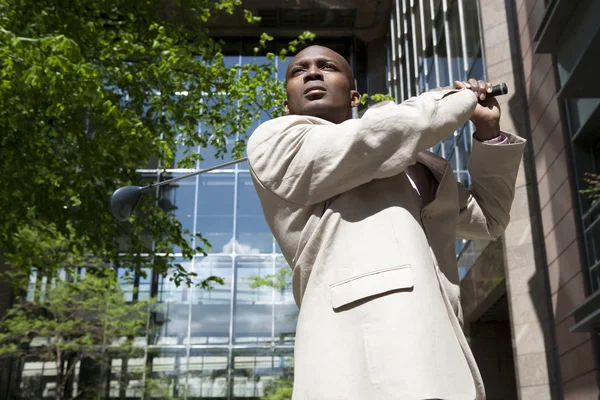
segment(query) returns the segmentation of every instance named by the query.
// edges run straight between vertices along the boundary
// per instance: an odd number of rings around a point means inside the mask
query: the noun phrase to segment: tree
[[[56,383],[55,396],[56,400],[75,397],[85,390],[98,390],[98,387],[84,388],[78,385],[78,393],[67,393],[66,389],[78,366],[86,359],[102,361],[113,355],[131,354],[142,351],[133,345],[134,338],[141,335],[148,319],[148,312],[151,302],[142,302],[128,303],[112,269],[104,268],[96,268],[83,274],[70,276],[69,279],[55,279],[47,284],[45,290],[38,292],[32,299],[21,299],[4,317],[0,326],[0,359],[9,357],[23,362],[29,360],[51,362],[55,365]],[[38,393],[30,393],[37,397]]]
[[[264,395],[261,400],[292,400],[293,384],[293,377],[282,377],[277,379],[268,385],[265,389]]]
[[[0,0],[0,166],[2,170],[0,200],[0,254],[11,268],[22,273],[15,286],[22,286],[32,266],[51,273],[60,269],[72,269],[92,258],[107,263],[120,263],[136,268],[148,265],[163,276],[170,266],[174,246],[178,246],[186,259],[209,248],[210,244],[198,233],[195,248],[190,244],[195,233],[185,232],[167,207],[160,208],[153,196],[146,196],[130,223],[117,223],[108,212],[108,199],[115,189],[126,184],[142,184],[145,180],[135,170],[155,160],[151,168],[189,167],[202,157],[188,148],[214,146],[217,158],[229,151],[240,158],[245,145],[244,134],[261,110],[270,110],[275,117],[281,112],[284,90],[275,73],[274,54],[269,53],[266,64],[225,67],[221,42],[212,38],[206,24],[216,16],[237,12],[241,0],[147,0],[142,2],[122,0],[74,0],[67,2],[56,0]],[[190,274],[180,267],[172,277],[178,282],[192,283]],[[313,37],[308,31],[291,43],[285,53]],[[256,52],[262,51],[273,38],[264,33],[258,41]],[[185,147],[185,159],[175,161],[175,150]],[[232,141],[238,131],[242,135],[229,150],[226,141]],[[249,11],[243,14],[249,23],[258,21]]]

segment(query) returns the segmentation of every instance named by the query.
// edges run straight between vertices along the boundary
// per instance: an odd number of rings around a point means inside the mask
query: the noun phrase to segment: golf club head
[[[122,222],[126,221],[130,218],[138,204],[142,194],[142,187],[138,186],[126,186],[118,189],[112,194],[110,201],[110,210],[113,216],[118,220]]]

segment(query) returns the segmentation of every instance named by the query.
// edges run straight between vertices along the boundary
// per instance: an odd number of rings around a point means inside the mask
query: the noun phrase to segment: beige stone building
[[[580,191],[589,185],[582,179],[586,172],[597,173],[598,125],[600,121],[600,86],[594,73],[592,60],[600,47],[600,1],[481,0],[479,4],[482,42],[487,78],[494,82],[505,82],[514,89],[511,95],[501,99],[504,110],[503,128],[515,131],[529,140],[512,214],[512,221],[503,238],[483,248],[462,283],[464,307],[469,311],[472,346],[479,358],[491,398],[552,399],[598,399],[598,332],[600,302],[597,277],[599,232],[595,224],[599,212]],[[510,396],[503,391],[510,379],[516,390]],[[512,358],[509,352],[493,351],[494,347],[512,350]],[[513,368],[514,379],[509,372]]]

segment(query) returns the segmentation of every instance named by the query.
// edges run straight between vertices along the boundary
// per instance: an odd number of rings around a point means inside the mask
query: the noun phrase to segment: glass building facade
[[[275,287],[266,286],[252,287],[251,278],[280,276],[280,270],[289,268],[263,217],[261,206],[251,180],[248,166],[245,162],[179,181],[161,190],[159,197],[171,208],[183,227],[194,233],[200,233],[212,244],[207,256],[198,254],[191,260],[176,260],[185,268],[197,274],[197,284],[210,276],[221,276],[225,282],[209,291],[196,287],[177,286],[166,277],[154,276],[155,282],[150,283],[152,295],[157,297],[162,310],[150,322],[148,337],[144,338],[145,360],[114,360],[111,386],[115,399],[129,390],[123,379],[116,381],[126,363],[146,366],[148,378],[158,380],[171,396],[189,399],[254,399],[263,396],[265,386],[278,377],[292,373],[295,325],[297,310],[290,287],[286,285]],[[237,50],[225,56],[226,66],[266,62],[266,58],[243,54],[244,46],[242,42],[227,45]],[[200,152],[204,159],[196,163],[195,169],[204,169],[231,160],[231,154],[217,160],[214,148],[198,148],[190,150]],[[169,168],[165,170],[139,170],[146,178],[159,181],[191,172],[187,169]],[[278,76],[283,81],[288,61],[277,60]],[[249,130],[248,134],[269,117],[264,113]],[[176,162],[183,157],[184,148],[178,150]]]
[[[388,49],[388,83],[389,93],[398,102],[437,87],[452,86],[455,80],[463,81],[470,78],[485,79],[479,20],[479,2],[475,0],[394,0],[390,17]],[[474,130],[472,123],[468,122],[450,136],[429,150],[448,160],[451,164],[456,178],[467,186],[471,183],[467,167]],[[459,274],[461,278],[466,274],[477,257],[478,251],[482,244],[458,239],[456,246],[456,252],[459,264]]]

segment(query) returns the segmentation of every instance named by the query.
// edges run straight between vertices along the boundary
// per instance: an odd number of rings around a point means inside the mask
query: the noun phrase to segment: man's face
[[[306,115],[318,117],[334,123],[340,123],[351,118],[351,108],[358,105],[359,95],[356,90],[351,90],[350,81],[352,75],[349,65],[339,54],[327,48],[318,46],[311,46],[300,52],[288,66],[286,74],[287,84],[287,100],[285,104],[287,114],[295,115]]]

